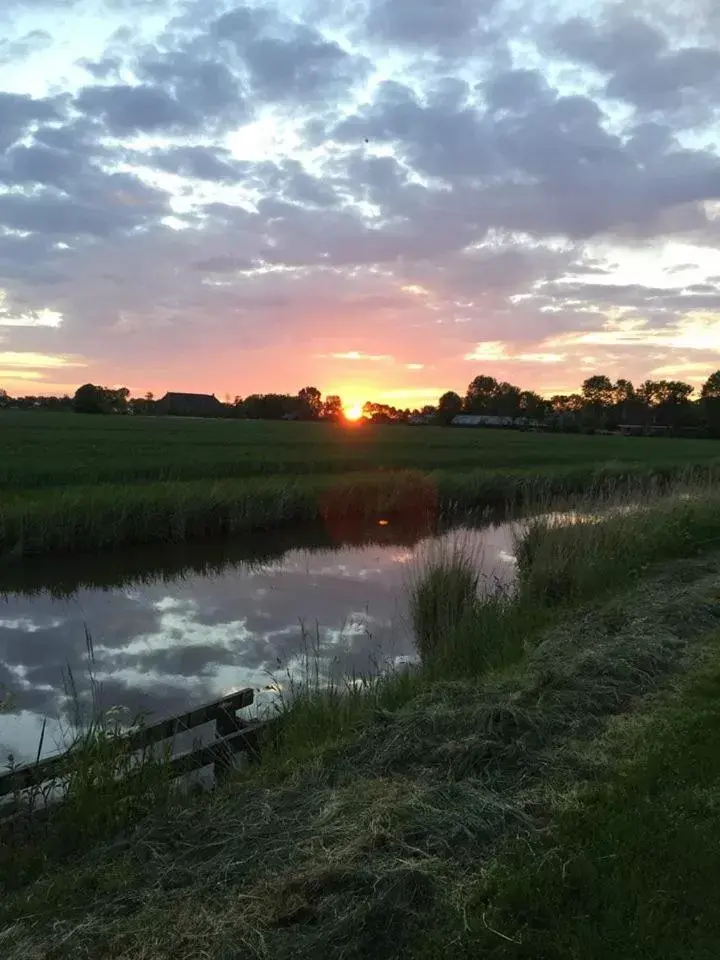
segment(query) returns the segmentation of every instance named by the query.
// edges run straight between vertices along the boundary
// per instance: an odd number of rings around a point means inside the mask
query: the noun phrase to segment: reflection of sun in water
[[[344,408],[344,415],[347,420],[356,421],[362,417],[362,406],[360,403],[356,403]]]

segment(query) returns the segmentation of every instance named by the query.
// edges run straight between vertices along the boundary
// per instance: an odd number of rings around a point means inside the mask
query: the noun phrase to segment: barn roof
[[[213,395],[175,392],[169,392],[158,402],[167,406],[188,411],[207,411],[220,409],[222,406],[221,402]]]

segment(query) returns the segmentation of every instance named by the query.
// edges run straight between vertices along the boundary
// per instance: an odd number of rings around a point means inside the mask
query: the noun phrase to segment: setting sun
[[[362,404],[358,403],[348,406],[350,407],[344,408],[343,412],[346,419],[350,421],[357,421],[362,417],[363,413]]]

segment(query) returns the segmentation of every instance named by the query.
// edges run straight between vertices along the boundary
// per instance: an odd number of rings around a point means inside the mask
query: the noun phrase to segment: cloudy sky
[[[0,385],[12,393],[71,391],[84,381],[129,386],[134,393],[179,389],[243,395],[315,384],[352,402],[370,398],[415,407],[483,372],[549,393],[574,389],[588,373],[682,378],[697,383],[720,365],[720,167],[717,120],[720,113],[720,9],[714,0],[644,0],[614,5],[574,0],[289,0],[279,5],[209,0],[3,0],[0,21]]]

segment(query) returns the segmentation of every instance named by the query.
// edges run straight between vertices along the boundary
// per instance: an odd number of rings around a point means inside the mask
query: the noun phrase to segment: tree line
[[[593,375],[584,380],[579,393],[544,398],[536,393],[488,376],[477,376],[469,385],[464,397],[452,391],[445,393],[438,401],[438,421],[449,424],[458,414],[473,414],[534,420],[547,427],[570,431],[593,432],[597,430],[614,430],[624,425],[641,427],[660,426],[677,432],[698,433],[720,436],[720,371],[716,371],[703,384],[697,396],[692,385],[676,380],[645,380],[636,388],[631,381],[621,378],[614,382],[606,375]]]
[[[593,375],[583,381],[580,392],[544,398],[535,392],[486,375],[477,376],[470,382],[464,395],[451,391],[444,393],[436,404],[410,410],[369,401],[363,405],[363,417],[371,423],[405,423],[419,420],[448,425],[461,413],[535,422],[547,428],[575,432],[591,432],[617,429],[623,425],[659,426],[679,434],[720,436],[720,370],[710,375],[697,393],[692,385],[676,380],[644,380],[637,388],[627,379],[613,380],[605,375]],[[219,415],[231,418],[279,420],[340,420],[343,416],[343,400],[337,395],[323,396],[318,388],[308,385],[294,394],[253,394],[219,403]],[[151,415],[158,412],[153,393],[132,399],[129,389],[83,384],[72,397],[29,396],[13,398],[0,389],[0,408],[41,409],[82,413]]]

